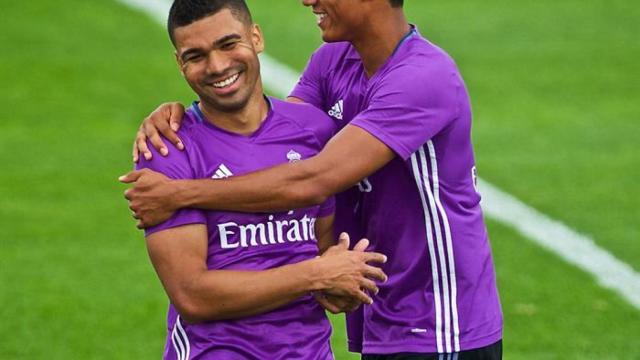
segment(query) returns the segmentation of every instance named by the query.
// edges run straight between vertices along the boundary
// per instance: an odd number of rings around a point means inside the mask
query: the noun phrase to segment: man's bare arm
[[[165,155],[170,151],[162,137],[163,136],[171,143],[181,150],[184,148],[183,144],[176,133],[180,127],[185,110],[184,106],[176,101],[162,104],[146,117],[139,128],[134,141],[132,153],[133,161],[138,162],[140,154],[148,160],[152,159],[152,154],[149,150],[147,139],[160,154]],[[303,103],[303,100],[295,97],[288,97],[286,101],[298,103]]]
[[[342,237],[341,243],[329,249],[322,257],[263,271],[208,270],[206,265],[207,247],[207,231],[205,226],[197,224],[184,226],[154,233],[147,237],[147,245],[149,254],[155,269],[171,301],[185,320],[189,322],[197,322],[228,319],[250,316],[266,312],[282,306],[311,291],[330,290],[340,290],[358,297],[367,302],[373,301],[361,289],[361,287],[375,292],[376,286],[368,277],[383,281],[387,278],[380,269],[366,264],[370,262],[382,262],[386,260],[382,254],[347,251],[349,237]]]
[[[334,234],[334,230],[333,226],[335,217],[334,213],[330,215],[323,217],[317,219],[314,226],[319,252],[321,255],[330,247],[336,244]]]
[[[356,126],[348,125],[334,136],[320,153],[313,157],[299,162],[289,163],[241,176],[233,177],[222,180],[178,180],[172,181],[163,176],[148,170],[134,171],[120,178],[122,182],[135,185],[124,194],[130,201],[130,206],[140,220],[139,226],[144,227],[153,225],[165,220],[178,209],[186,207],[247,212],[285,211],[292,208],[299,208],[322,203],[327,197],[351,187],[392,160],[395,154],[387,145],[366,131]]]

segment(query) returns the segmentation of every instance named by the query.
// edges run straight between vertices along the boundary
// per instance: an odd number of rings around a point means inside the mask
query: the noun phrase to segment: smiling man
[[[363,359],[443,359],[445,354],[455,359],[500,359],[502,355],[502,318],[492,258],[476,185],[476,170],[471,138],[471,109],[466,87],[454,62],[445,52],[422,37],[417,28],[407,22],[400,0],[303,0],[314,11],[325,43],[312,56],[289,100],[309,103],[329,114],[341,129],[316,157],[225,180],[173,181],[154,173],[130,173],[123,180],[136,183],[128,196],[142,226],[152,225],[182,208],[202,208],[241,211],[271,211],[318,204],[337,192],[336,225],[338,230],[369,238],[373,249],[387,255],[390,261],[383,267],[390,280],[381,286],[375,302],[348,319],[349,349],[363,353]],[[165,154],[168,150],[158,135],[158,130],[176,144],[180,138],[170,129],[179,127],[182,107],[176,103],[160,106],[142,126],[137,138],[134,159],[140,150],[146,159],[150,157],[146,137]]]
[[[165,359],[206,359],[227,360],[250,359],[304,359],[327,360],[333,358],[329,342],[331,329],[321,304],[331,308],[333,301],[351,303],[350,298],[367,303],[378,289],[372,279],[386,280],[383,271],[366,263],[384,261],[384,255],[363,252],[368,245],[366,240],[360,241],[352,252],[348,250],[348,236],[342,235],[340,244],[333,246],[333,201],[329,198],[324,204],[279,212],[245,214],[232,212],[187,209],[179,211],[158,225],[146,229],[147,248],[152,262],[170,300]],[[216,179],[240,175],[278,164],[314,156],[335,130],[332,120],[313,106],[289,103],[264,97],[260,77],[260,66],[257,55],[263,48],[262,33],[253,22],[244,2],[237,0],[176,0],[171,8],[168,24],[169,33],[176,50],[176,59],[184,77],[199,98],[185,114],[179,134],[183,142],[184,151],[173,150],[169,156],[141,162],[138,167],[143,174],[154,170],[174,179]],[[326,251],[317,258],[319,247]]]

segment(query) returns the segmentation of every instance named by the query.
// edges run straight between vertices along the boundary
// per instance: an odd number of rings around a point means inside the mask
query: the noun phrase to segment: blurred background
[[[142,118],[163,101],[178,100],[188,104],[194,97],[178,72],[165,29],[154,17],[115,0],[3,1],[0,5],[0,165],[0,359],[160,359],[165,339],[166,297],[148,260],[142,234],[136,230],[116,177],[131,169],[131,141]],[[591,238],[595,244],[628,266],[637,284],[640,267],[640,40],[640,2],[629,0],[543,0],[532,2],[451,0],[439,1],[406,0],[406,13],[423,35],[448,51],[455,58],[469,87],[474,109],[474,139],[480,176],[544,214]],[[618,293],[601,286],[595,278],[517,232],[511,225],[488,218],[505,318],[505,359],[640,359],[640,309]],[[299,73],[321,40],[311,11],[293,0],[249,0],[254,17],[266,34],[267,54]],[[335,316],[334,347],[337,359],[359,358],[346,352],[342,318]],[[276,88],[267,92],[282,95]]]

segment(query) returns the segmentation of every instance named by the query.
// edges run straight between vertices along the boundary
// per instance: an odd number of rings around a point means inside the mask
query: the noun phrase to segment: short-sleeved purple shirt
[[[323,112],[308,104],[292,104],[270,98],[271,109],[260,128],[250,136],[244,136],[223,130],[206,121],[195,104],[186,113],[179,134],[185,146],[185,151],[172,150],[166,158],[154,153],[153,161],[141,161],[137,168],[149,168],[176,179],[197,179],[208,178],[219,179],[251,172],[283,163],[305,159],[318,153],[335,131],[335,124]],[[278,309],[260,315],[232,320],[215,321],[191,325],[181,320],[174,306],[170,305],[168,315],[168,333],[164,355],[164,359],[212,359],[221,360],[260,359],[333,359],[329,341],[331,329],[323,309],[309,294]],[[314,225],[317,218],[332,214],[334,209],[333,199],[322,205],[279,213],[245,213],[183,209],[167,221],[147,230],[148,234],[187,224],[206,224],[208,229],[208,248],[207,265],[210,270],[264,270],[313,258],[318,254]]]
[[[471,111],[467,91],[455,63],[446,53],[422,37],[415,28],[400,44],[392,56],[371,78],[367,78],[360,56],[350,44],[345,42],[325,44],[314,53],[301,79],[291,94],[327,112],[341,128],[349,124],[362,128],[383,142],[398,155],[394,160],[350,190],[336,197],[337,231],[350,230],[371,240],[372,250],[387,254],[389,261],[383,267],[390,280],[381,286],[372,306],[363,306],[362,312],[347,317],[350,350],[371,354],[384,354],[404,352],[433,353],[451,353],[487,346],[502,338],[502,317],[491,252],[476,186],[476,171],[471,139]]]

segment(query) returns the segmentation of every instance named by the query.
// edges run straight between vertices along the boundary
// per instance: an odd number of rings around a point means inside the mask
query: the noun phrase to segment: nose
[[[231,62],[229,57],[222,52],[212,51],[209,55],[207,59],[207,72],[211,75],[221,75],[225,73],[225,71],[229,69]]]

